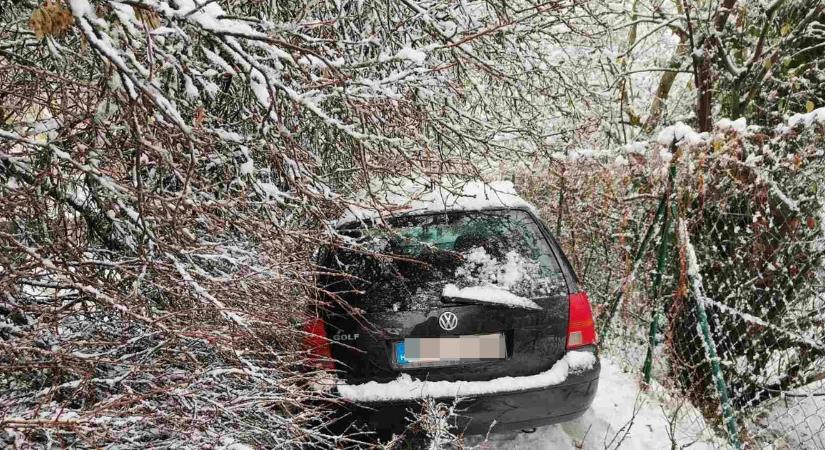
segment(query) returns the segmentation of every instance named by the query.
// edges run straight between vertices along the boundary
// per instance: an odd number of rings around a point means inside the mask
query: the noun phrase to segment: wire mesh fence
[[[809,129],[789,136],[787,130],[771,138],[756,131],[746,133],[720,130],[691,141],[688,136],[659,143],[628,145],[624,157],[571,158],[571,153],[519,175],[519,184],[544,210],[594,301],[603,349],[654,391],[660,389],[690,406],[671,410],[680,428],[671,439],[674,443],[701,441],[713,448],[825,449],[825,341],[823,256],[825,252],[821,189],[825,180],[821,129]]]

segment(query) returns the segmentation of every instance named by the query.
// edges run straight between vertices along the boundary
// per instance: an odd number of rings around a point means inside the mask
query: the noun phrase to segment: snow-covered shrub
[[[701,152],[693,151],[684,155],[682,201],[692,243],[695,247],[708,300],[708,313],[714,317],[711,325],[734,405],[745,412],[792,389],[806,384],[825,367],[822,322],[816,319],[821,308],[824,231],[822,211],[825,200],[821,191],[825,181],[822,162],[825,128],[814,122],[811,126],[745,134],[727,131],[710,139]],[[683,312],[670,315],[674,357],[684,361],[680,368],[684,384],[690,385],[693,396],[702,397],[710,385],[710,379],[696,376],[709,370],[696,371],[707,357],[687,335],[696,329],[696,318],[679,304],[688,300],[677,295],[670,308]]]
[[[420,409],[413,412],[408,429],[412,437],[413,447],[423,450],[437,450],[455,448],[461,448],[462,442],[460,432],[455,429],[456,422],[461,410],[460,401],[456,401],[450,404],[430,399],[420,401]]]
[[[657,143],[635,144],[588,159],[556,159],[515,175],[527,198],[540,206],[562,244],[595,302],[605,349],[620,353],[627,365],[645,373],[645,351],[650,350],[653,378],[687,396],[716,424],[723,424],[720,402],[695,305],[698,301],[690,286],[684,246],[676,241],[673,220],[668,226],[667,217],[683,219],[698,260],[712,344],[719,359],[730,403],[744,439],[769,441],[779,434],[786,437],[794,433],[794,417],[783,417],[784,429],[765,433],[755,424],[764,411],[773,411],[772,401],[818,380],[825,366],[821,311],[824,288],[822,270],[825,235],[822,212],[825,166],[823,160],[825,108],[789,117],[785,124],[775,129],[749,128],[744,120],[721,120],[712,133],[697,133],[682,123],[663,129]],[[623,165],[611,164],[617,152],[627,160]]]
[[[552,79],[535,70],[525,75],[522,59],[543,62],[535,36],[554,26],[574,35],[561,16],[578,2],[562,2],[539,10],[523,5],[437,2],[244,2],[51,0],[42,2],[0,2],[0,392],[3,434],[20,445],[59,442],[74,446],[195,447],[208,443],[273,447],[290,444],[332,446],[347,439],[323,433],[328,395],[310,390],[315,374],[304,372],[303,326],[316,306],[314,252],[319,245],[341,242],[330,221],[351,205],[344,195],[383,177],[477,173],[476,164],[508,148],[495,138],[503,128],[516,128],[540,140],[544,129],[521,124],[522,107],[499,108],[513,99],[540,93]],[[504,85],[492,107],[482,91]],[[525,77],[545,84],[514,90],[518,79]]]
[[[631,285],[634,279],[622,279],[632,264],[633,252],[655,209],[657,197],[661,195],[665,181],[658,156],[627,151],[628,164],[619,165],[607,164],[607,157],[576,160],[549,160],[532,166],[530,171],[517,172],[516,179],[520,191],[539,208],[542,216],[558,239],[579,276],[583,288],[588,291],[595,304],[595,315],[603,317],[604,308],[609,302],[617,283]]]

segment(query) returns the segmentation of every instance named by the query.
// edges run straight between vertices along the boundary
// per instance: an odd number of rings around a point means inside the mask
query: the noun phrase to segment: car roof
[[[478,208],[449,208],[442,210],[409,210],[394,212],[389,212],[379,216],[373,216],[365,218],[353,218],[349,221],[337,223],[336,229],[352,229],[359,224],[379,223],[383,221],[399,218],[445,214],[460,213],[464,212],[467,213],[489,211],[521,211],[529,213],[536,218],[538,218],[535,209],[522,206],[489,206]]]

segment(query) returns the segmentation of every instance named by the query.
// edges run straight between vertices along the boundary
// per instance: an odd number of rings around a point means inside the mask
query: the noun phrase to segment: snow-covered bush
[[[315,407],[326,395],[309,391],[314,375],[303,372],[302,326],[316,305],[314,251],[320,245],[341,243],[331,224],[343,211],[383,205],[369,186],[400,177],[438,181],[446,175],[475,176],[497,162],[519,160],[534,169],[516,178],[551,220],[605,318],[643,319],[644,325],[612,332],[643,335],[657,309],[683,319],[669,293],[680,293],[672,258],[660,291],[645,295],[658,266],[642,244],[657,216],[657,201],[670,190],[668,164],[678,165],[678,201],[690,226],[716,316],[715,333],[757,334],[757,340],[718,341],[728,375],[757,370],[756,377],[732,388],[738,402],[749,405],[765,399],[763,384],[788,386],[806,380],[820,353],[791,346],[800,337],[805,344],[819,331],[813,314],[822,304],[809,287],[819,266],[821,110],[813,109],[821,63],[816,57],[822,10],[814,1],[714,10],[716,3],[693,4],[556,1],[242,2],[186,0],[50,0],[22,2],[0,0],[0,407],[4,439],[20,444],[122,445],[279,444],[332,445],[343,439],[320,432],[325,412]],[[658,139],[644,142],[663,120],[708,123],[712,113],[767,115],[761,123],[780,123],[782,110],[804,103],[807,113],[791,117],[780,130],[752,131],[743,120],[721,121],[713,132],[698,133],[683,124],[666,128]],[[712,83],[731,94],[713,109]],[[744,282],[757,288],[731,300],[726,296]],[[675,356],[696,348],[669,340]],[[718,259],[726,245],[742,252]],[[368,193],[356,201],[346,196],[357,189]],[[728,53],[722,41],[743,42]],[[695,93],[701,114],[690,116]],[[669,327],[692,330],[689,320]],[[686,82],[696,73],[699,90]]]
[[[746,120],[720,120],[712,133],[697,133],[684,123],[662,129],[656,143],[635,144],[587,158],[557,159],[528,172],[518,172],[515,177],[527,197],[542,208],[546,220],[556,223],[559,239],[595,302],[605,347],[621,353],[628,365],[645,373],[645,350],[649,351],[654,378],[689,397],[714,422],[722,426],[724,420],[705,340],[695,304],[701,301],[709,317],[710,341],[721,364],[721,372],[743,440],[768,442],[780,433],[793,434],[794,417],[783,417],[784,430],[764,434],[755,422],[766,411],[772,411],[771,402],[818,380],[825,367],[821,314],[823,285],[822,270],[825,235],[822,212],[825,166],[822,159],[825,145],[825,108],[787,117],[785,124],[773,130],[747,126]],[[684,245],[675,238],[675,219],[685,220],[690,242],[695,250],[704,296],[700,301],[692,290]],[[625,159],[621,165],[615,163],[617,153]]]
[[[825,143],[825,126],[815,121],[811,125],[748,133],[727,131],[710,139],[704,152],[687,154],[682,193],[688,230],[700,262],[709,311],[715,318],[711,325],[716,336],[717,350],[724,363],[734,405],[745,410],[811,381],[825,366],[822,322],[814,318],[820,314],[823,285],[822,272],[825,238],[822,212],[825,199],[821,191],[825,183],[822,160]],[[695,366],[704,355],[682,337],[695,328],[695,320],[671,315],[671,326],[682,332],[674,332],[674,349],[683,359],[688,352],[694,355],[684,367],[683,378],[699,384]],[[677,297],[673,306],[684,300]]]
[[[315,375],[304,371],[303,327],[316,305],[314,250],[341,239],[329,221],[351,205],[345,195],[382,177],[475,175],[477,164],[511,150],[494,137],[513,127],[541,141],[545,128],[521,117],[533,114],[518,107],[500,108],[525,95],[547,100],[544,90],[551,81],[538,71],[524,72],[523,59],[542,64],[541,42],[533,38],[551,27],[573,35],[562,16],[579,3],[562,1],[544,5],[435,2],[272,2],[47,0],[42,2],[0,2],[0,381],[3,439],[20,445],[59,442],[73,446],[196,447],[203,443],[332,446],[349,438],[324,434],[327,395],[310,390]],[[484,92],[502,86],[492,104]]]

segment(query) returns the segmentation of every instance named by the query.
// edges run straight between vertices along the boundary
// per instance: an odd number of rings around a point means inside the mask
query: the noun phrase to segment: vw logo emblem
[[[439,324],[443,330],[450,331],[457,327],[458,319],[456,315],[452,312],[447,311],[441,314],[439,318]]]

